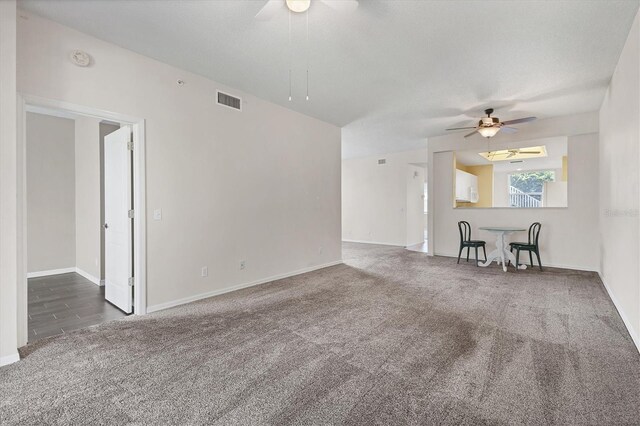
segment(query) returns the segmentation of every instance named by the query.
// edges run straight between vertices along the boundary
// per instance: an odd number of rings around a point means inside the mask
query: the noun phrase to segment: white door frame
[[[18,311],[18,343],[20,347],[26,344],[28,338],[27,281],[26,194],[26,120],[27,106],[40,107],[131,125],[133,132],[133,159],[134,171],[133,175],[134,221],[134,261],[133,265],[134,275],[134,315],[143,315],[147,313],[146,286],[146,182],[145,159],[146,155],[145,142],[145,120],[137,117],[106,111],[62,101],[43,98],[27,94],[18,93],[18,135],[17,140],[18,148],[17,173],[19,178],[18,189],[19,229],[19,243],[23,247],[18,247],[19,261],[17,301]]]

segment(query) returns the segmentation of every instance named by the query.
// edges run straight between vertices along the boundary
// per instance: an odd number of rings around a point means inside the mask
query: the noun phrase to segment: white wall
[[[340,226],[340,128],[275,105],[201,77],[142,56],[44,19],[32,15],[18,23],[18,91],[45,98],[55,99],[143,118],[146,122],[147,236],[147,303],[151,308],[279,275],[341,261]],[[243,112],[215,105],[215,89],[225,90],[244,98]],[[92,67],[80,68],[69,63],[68,52],[74,49],[84,49],[94,58]],[[162,208],[162,221],[153,221],[153,209]],[[200,277],[201,266],[209,266],[209,277]],[[240,260],[246,260],[246,270],[239,269]],[[186,80],[184,86],[176,85],[178,79]]]
[[[471,140],[455,134],[428,139],[429,156],[429,191],[429,252],[436,255],[457,256],[459,240],[457,221],[466,219],[473,227],[474,238],[484,238],[492,248],[496,242],[491,234],[477,231],[479,226],[517,226],[528,227],[534,220],[543,224],[541,235],[541,254],[543,265],[556,266],[595,271],[599,270],[598,193],[598,123],[597,112],[542,120],[521,126],[518,134],[497,136],[492,142],[492,149],[502,149],[501,144],[512,147],[520,147],[534,140],[554,136],[568,136],[568,155],[571,160],[569,171],[569,207],[548,209],[512,209],[508,208],[478,209],[453,209],[453,149],[475,149],[488,143],[481,138]]]
[[[22,186],[16,165],[21,157],[16,145],[17,127],[16,70],[16,0],[2,0],[0,4],[0,366],[17,361],[19,357],[16,349],[18,340],[17,323],[18,307],[17,298],[24,299],[24,295],[18,295],[17,288],[18,278],[17,274],[18,266],[22,261],[22,252],[18,249],[20,245],[22,224],[19,218],[21,211],[18,203],[19,199],[17,188]]]
[[[510,204],[509,199],[509,172],[494,172],[493,189],[493,207],[509,207]]]
[[[407,177],[409,165],[413,163],[424,163],[426,159],[426,150],[418,150],[342,160],[342,238],[346,241],[356,241],[403,246],[407,245]],[[379,165],[378,159],[385,159],[387,164]]]
[[[27,205],[27,266],[30,273],[61,269],[72,268],[76,266],[75,175],[75,120],[28,112],[26,120]]]
[[[544,190],[543,205],[547,207],[564,207],[568,205],[568,186],[567,182],[559,180],[546,182],[544,184]],[[561,176],[562,169],[555,171],[557,176]]]
[[[100,119],[85,117],[78,117],[75,121],[75,215],[76,219],[75,228],[75,238],[76,252],[75,265],[81,274],[95,283],[99,283],[101,276],[101,220],[100,167],[100,140],[99,131]]]
[[[640,273],[639,269],[640,197],[639,190],[640,148],[640,15],[637,15],[611,81],[600,111],[600,182],[601,204],[600,208],[601,256],[600,270],[602,278],[637,344],[640,350]],[[572,158],[570,167],[575,163]]]

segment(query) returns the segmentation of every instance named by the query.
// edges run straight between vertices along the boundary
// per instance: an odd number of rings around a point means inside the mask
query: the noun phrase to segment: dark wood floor
[[[109,320],[124,317],[124,313],[105,301],[104,294],[105,288],[98,286],[75,272],[51,276],[28,279],[28,320],[29,334],[28,341],[32,342],[39,339],[102,323]]]

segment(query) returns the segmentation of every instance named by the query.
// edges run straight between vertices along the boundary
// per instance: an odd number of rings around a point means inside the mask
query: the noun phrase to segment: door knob
[[[108,224],[106,222],[103,226],[104,229],[107,229],[108,228]]]

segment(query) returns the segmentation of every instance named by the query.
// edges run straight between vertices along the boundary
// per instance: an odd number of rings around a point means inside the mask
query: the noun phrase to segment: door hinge
[[[134,285],[134,277],[129,277],[128,280],[128,286],[133,287]]]
[[[128,210],[128,218],[134,218],[134,210],[132,209],[130,210]]]
[[[131,140],[127,142],[127,149],[131,151],[133,151],[133,141]]]

